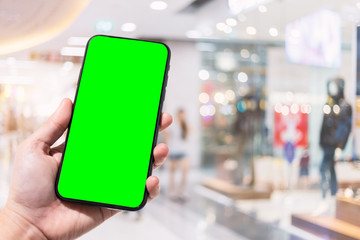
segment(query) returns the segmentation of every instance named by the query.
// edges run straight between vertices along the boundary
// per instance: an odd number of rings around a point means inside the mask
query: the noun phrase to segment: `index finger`
[[[171,115],[168,113],[162,113],[160,125],[160,131],[162,131],[168,127],[169,126],[170,126],[173,120]]]

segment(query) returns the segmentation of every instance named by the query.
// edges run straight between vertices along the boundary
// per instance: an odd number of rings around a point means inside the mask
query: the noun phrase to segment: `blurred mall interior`
[[[47,0],[19,1],[1,0],[0,5],[0,189],[0,207],[4,206],[7,198],[14,155],[19,144],[46,120],[64,97],[73,99],[87,41],[92,35],[101,34],[165,42],[171,49],[171,62],[164,111],[171,113],[186,133],[182,155],[169,157],[165,165],[153,173],[161,178],[161,195],[139,212],[125,212],[118,214],[99,227],[79,238],[84,240],[97,239],[288,239],[360,239],[360,99],[359,52],[360,34],[356,26],[360,19],[360,0],[354,0],[163,0],[159,1],[151,0]],[[166,142],[175,128],[171,127],[158,138]],[[106,79],[99,79],[97,84],[106,84]],[[332,175],[334,166],[337,179]],[[134,98],[138,92],[133,88]]]

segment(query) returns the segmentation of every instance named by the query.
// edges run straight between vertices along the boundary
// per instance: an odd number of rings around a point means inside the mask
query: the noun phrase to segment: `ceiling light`
[[[89,39],[89,37],[71,37],[67,40],[67,44],[69,45],[76,46],[85,46],[87,43]]]
[[[231,13],[233,14],[237,14],[250,11],[257,8],[259,5],[261,6],[268,3],[272,1],[273,0],[228,0],[228,5]]]
[[[63,47],[61,50],[61,55],[66,56],[84,56],[85,50],[85,48],[81,47]]]
[[[165,10],[168,6],[168,4],[166,2],[162,1],[154,1],[150,4],[150,8],[154,10]]]
[[[356,6],[360,9],[360,2],[358,2],[357,4],[356,2]]]
[[[233,18],[230,18],[226,19],[226,24],[232,27],[235,27],[237,24],[237,20]]]
[[[216,24],[216,28],[221,31],[225,31],[224,30],[227,26],[225,23],[221,22]]]
[[[228,5],[230,9],[230,11],[234,14],[239,13],[243,10],[245,6],[244,5],[241,1],[235,0],[228,0]]]
[[[259,12],[264,13],[266,13],[268,11],[266,6],[264,5],[260,5],[258,8]]]
[[[136,25],[133,23],[125,23],[121,26],[121,30],[125,32],[132,32],[136,30]]]
[[[274,37],[278,36],[278,30],[276,28],[272,27],[269,29],[269,34]]]
[[[246,28],[246,32],[250,35],[255,35],[257,32],[256,28],[251,26],[249,26]]]

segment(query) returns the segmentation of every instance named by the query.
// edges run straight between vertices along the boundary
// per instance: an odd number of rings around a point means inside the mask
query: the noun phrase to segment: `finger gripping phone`
[[[165,91],[170,58],[170,49],[163,43],[100,35],[96,35],[88,41],[74,103],[72,116],[67,135],[63,154],[56,181],[55,191],[58,197],[63,200],[125,210],[138,210],[145,205],[148,195],[146,188],[146,180],[151,175],[153,162],[153,151],[157,139]]]

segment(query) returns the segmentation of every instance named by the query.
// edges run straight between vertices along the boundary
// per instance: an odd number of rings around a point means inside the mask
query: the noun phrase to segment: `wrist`
[[[17,239],[32,240],[45,240],[47,239],[41,231],[35,226],[30,222],[20,215],[10,210],[5,207],[0,213],[0,239],[13,240]]]

